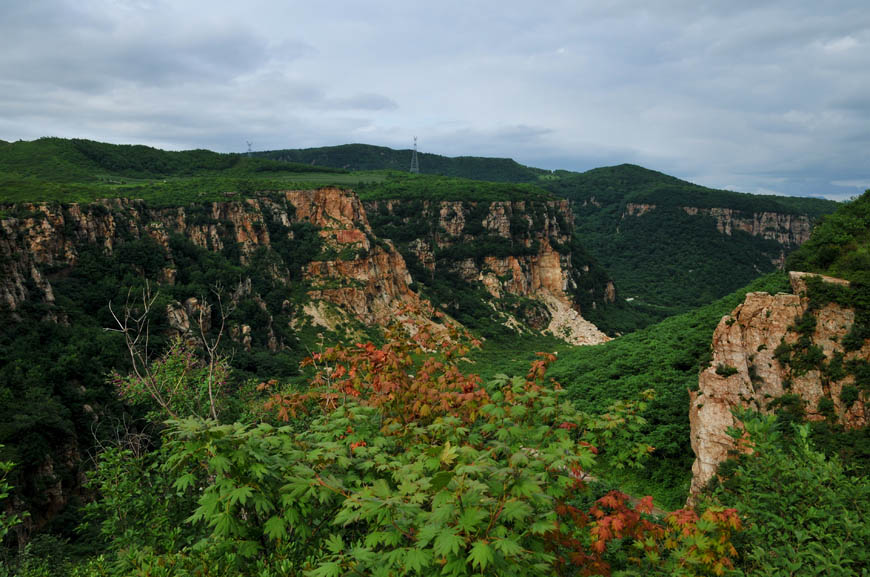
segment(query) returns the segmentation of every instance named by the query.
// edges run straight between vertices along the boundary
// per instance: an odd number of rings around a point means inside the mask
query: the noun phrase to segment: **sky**
[[[303,148],[359,142],[405,149],[418,137],[419,150],[438,154],[510,157],[523,164],[550,169],[581,170],[629,162],[708,186],[742,191],[848,199],[870,188],[870,7],[866,0],[594,1],[441,0],[437,2],[377,0],[298,1],[294,0],[0,0],[0,139],[10,141],[56,136],[149,145],[172,150],[198,148],[227,152],[289,148]]]

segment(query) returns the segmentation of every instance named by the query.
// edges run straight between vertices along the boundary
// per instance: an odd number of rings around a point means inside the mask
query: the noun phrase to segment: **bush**
[[[737,508],[745,521],[746,531],[734,539],[741,559],[739,565],[743,575],[761,576],[778,575],[835,575],[844,577],[865,575],[870,562],[870,550],[865,546],[870,540],[870,526],[864,517],[866,503],[870,501],[870,481],[865,477],[850,478],[837,458],[829,459],[812,447],[809,441],[810,427],[805,424],[794,427],[793,442],[788,442],[778,430],[780,426],[775,416],[745,414],[741,417],[754,454],[740,456],[713,495],[716,503]],[[744,431],[732,431],[735,438],[742,437]]]
[[[726,378],[738,373],[738,369],[732,366],[727,365],[719,363],[716,369],[716,374]]]
[[[848,411],[855,402],[859,399],[860,395],[858,388],[851,385],[847,385],[842,388],[840,395],[840,399],[843,404]]]
[[[617,403],[601,418],[578,411],[560,388],[544,385],[546,369],[556,357],[543,353],[524,378],[499,376],[486,384],[458,369],[466,350],[456,332],[420,322],[412,340],[395,328],[381,347],[368,343],[332,348],[310,359],[318,370],[306,392],[274,391],[267,405],[276,422],[222,424],[197,418],[170,421],[161,449],[135,467],[126,467],[129,455],[119,450],[106,454],[98,476],[103,500],[92,511],[103,511],[102,532],[113,546],[118,573],[148,575],[306,575],[324,577],[343,575],[544,575],[609,574],[613,567],[637,567],[645,574],[718,574],[731,567],[734,551],[729,538],[740,526],[734,510],[677,511],[660,524],[651,518],[651,496],[633,505],[627,495],[613,491],[596,500],[584,495],[586,473],[593,467],[596,451],[607,449],[614,461],[629,463],[644,459],[651,447],[631,442],[645,402]]]

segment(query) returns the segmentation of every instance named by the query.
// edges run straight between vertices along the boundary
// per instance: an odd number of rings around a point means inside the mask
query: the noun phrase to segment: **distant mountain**
[[[772,271],[782,265],[785,255],[808,239],[814,223],[823,215],[833,212],[839,203],[822,199],[757,195],[707,188],[635,165],[624,164],[577,173],[558,171],[541,185],[558,195],[574,200],[575,221],[578,240],[610,273],[622,295],[659,312],[661,316],[683,312],[717,299],[743,286],[761,274]]]
[[[97,179],[104,174],[133,178],[147,178],[181,176],[225,171],[248,164],[246,168],[261,171],[270,168],[310,172],[312,168],[305,166],[276,165],[267,161],[248,159],[245,155],[219,153],[202,149],[183,151],[167,151],[143,145],[119,145],[79,139],[48,138],[10,143],[0,151],[0,173],[10,173],[55,182],[84,182]]]
[[[303,149],[291,149],[257,152],[253,156],[323,167],[332,167],[353,171],[386,170],[409,171],[413,152],[409,149],[401,150],[364,144],[348,144],[337,146]],[[537,182],[541,176],[550,174],[550,171],[524,166],[509,158],[491,158],[466,156],[452,157],[420,152],[418,156],[420,173],[491,181],[516,182]]]

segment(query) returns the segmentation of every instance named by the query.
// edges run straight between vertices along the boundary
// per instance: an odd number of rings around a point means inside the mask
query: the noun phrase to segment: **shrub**
[[[545,373],[555,356],[541,353],[525,377],[497,376],[486,384],[458,369],[467,349],[453,329],[446,333],[426,322],[415,324],[411,339],[396,327],[381,347],[368,343],[329,349],[308,361],[318,370],[307,392],[274,391],[268,403],[278,423],[223,424],[197,418],[170,421],[154,472],[172,483],[168,498],[154,504],[157,520],[180,514],[189,517],[182,534],[115,551],[123,574],[171,575],[176,574],[302,575],[329,577],[345,574],[380,575],[545,575],[608,574],[614,566],[636,566],[646,574],[719,574],[731,566],[734,552],[729,537],[741,527],[734,510],[677,511],[660,524],[651,518],[652,500],[649,496],[633,506],[627,495],[613,491],[592,502],[583,495],[586,475],[601,450],[623,465],[642,460],[652,448],[631,441],[646,401],[617,403],[602,417],[581,413],[559,387],[545,383]],[[122,501],[136,490],[113,492]]]
[[[716,374],[726,378],[738,373],[738,369],[732,366],[719,363],[716,368]]]
[[[725,475],[713,496],[716,504],[737,508],[745,522],[746,531],[735,537],[735,545],[740,555],[740,574],[749,576],[826,574],[847,577],[864,575],[870,561],[870,552],[865,545],[870,539],[870,528],[863,514],[870,495],[870,481],[866,477],[850,478],[837,458],[829,459],[812,447],[809,441],[810,428],[807,424],[794,426],[793,440],[786,440],[779,431],[782,426],[776,417],[746,413],[739,415],[754,451],[751,455],[741,455],[735,464],[720,469]],[[731,431],[735,437],[744,436],[744,431]]]
[[[852,385],[847,385],[842,388],[840,395],[840,399],[843,404],[848,411],[855,402],[859,399],[860,395],[858,388]]]

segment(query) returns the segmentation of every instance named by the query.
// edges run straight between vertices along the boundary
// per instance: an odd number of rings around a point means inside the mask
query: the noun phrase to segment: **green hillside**
[[[447,177],[434,175],[405,173],[393,171],[386,173],[382,180],[361,183],[353,188],[363,201],[397,199],[405,200],[452,201],[470,201],[481,202],[527,200],[543,200],[556,198],[552,193],[534,184],[505,182],[492,182],[456,177]]]
[[[101,198],[119,197],[142,198],[157,204],[170,204],[223,198],[228,194],[243,194],[259,190],[274,190],[294,186],[336,184],[351,186],[363,181],[380,179],[379,175],[351,175],[340,169],[313,168],[309,166],[275,161],[236,154],[222,154],[205,150],[167,151],[140,145],[117,145],[77,139],[42,138],[34,141],[22,141],[0,146],[0,203],[45,201],[86,202]]]
[[[354,171],[384,170],[409,171],[412,157],[412,150],[397,150],[389,148],[364,144],[348,144],[337,146],[303,149],[291,149],[257,152],[254,156],[289,162],[303,163],[315,167],[334,167]],[[518,182],[534,182],[544,175],[548,175],[551,171],[524,166],[511,159],[466,156],[452,157],[420,152],[418,156],[420,173],[489,181]]]
[[[791,255],[787,262],[788,269],[822,273],[843,278],[863,284],[870,284],[870,189],[861,196],[845,204],[835,213],[825,217],[814,231],[812,238]]]
[[[711,208],[727,208],[747,214],[769,212],[791,215],[803,215],[815,219],[836,209],[837,202],[819,199],[754,195],[707,188],[634,165],[623,165],[595,169],[582,173],[556,172],[556,178],[542,183],[548,190],[574,201],[578,240],[610,273],[624,297],[631,298],[664,316],[690,310],[738,289],[760,275],[776,270],[773,261],[787,248],[776,242],[735,229],[731,235],[720,234],[712,217],[689,215],[680,207]],[[655,205],[655,209],[633,217],[626,216],[626,205],[631,204]]]

